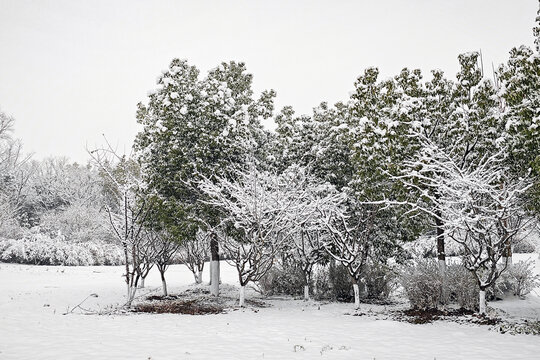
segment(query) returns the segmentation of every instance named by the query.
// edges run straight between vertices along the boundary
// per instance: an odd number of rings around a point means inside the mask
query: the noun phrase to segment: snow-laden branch
[[[240,284],[243,290],[246,284],[251,281],[257,281],[271,268],[275,256],[283,247],[294,229],[290,225],[290,213],[302,207],[296,196],[304,190],[298,190],[292,191],[294,172],[290,171],[279,175],[258,170],[252,162],[248,170],[240,170],[235,173],[235,179],[217,178],[214,182],[206,178],[199,184],[200,190],[209,197],[205,200],[200,200],[207,204],[222,210],[223,216],[222,226],[225,235],[221,240],[221,246],[230,262],[237,268]],[[240,298],[243,306],[243,291]]]

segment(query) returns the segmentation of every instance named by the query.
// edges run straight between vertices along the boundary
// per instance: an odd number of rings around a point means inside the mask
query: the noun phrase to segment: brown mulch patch
[[[269,307],[271,306],[267,303],[263,301],[254,299],[245,299],[245,303],[254,307],[265,308]]]
[[[147,299],[155,301],[139,304],[134,307],[134,312],[149,313],[167,313],[182,314],[197,315],[216,314],[220,314],[224,312],[224,308],[218,305],[201,302],[195,299],[189,300],[167,299],[172,296],[165,297],[153,296]]]
[[[181,298],[177,295],[166,295],[168,296],[160,295],[150,295],[152,296],[147,296],[146,299],[148,301],[158,301],[171,300],[175,300],[179,298]]]
[[[449,320],[459,322],[466,322],[481,325],[495,325],[501,322],[502,320],[498,318],[492,318],[485,316],[481,316],[470,310],[464,309],[450,309],[446,310],[434,309],[419,309],[414,308],[406,310],[394,312],[395,319],[399,321],[404,321],[415,324],[424,324],[439,320]]]
[[[487,316],[481,316],[477,314],[473,314],[473,318],[470,322],[480,325],[495,325],[499,324],[503,322],[503,320],[499,318],[491,318]]]

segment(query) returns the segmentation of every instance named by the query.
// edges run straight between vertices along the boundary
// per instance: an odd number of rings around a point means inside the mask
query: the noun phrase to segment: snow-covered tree
[[[18,222],[21,208],[27,188],[28,182],[33,172],[33,168],[29,163],[30,156],[23,155],[21,142],[13,137],[13,132],[14,118],[0,111],[0,228],[8,223],[15,224]]]
[[[357,310],[360,305],[360,293],[359,284],[362,280],[367,266],[378,263],[392,255],[391,250],[394,246],[393,239],[386,234],[385,222],[392,222],[391,218],[384,219],[384,210],[378,206],[363,204],[357,201],[355,197],[345,192],[331,191],[318,201],[318,210],[322,217],[323,223],[326,229],[327,235],[323,237],[323,246],[328,254],[347,269],[353,284],[355,306]]]
[[[137,136],[136,142],[149,187],[157,192],[163,214],[168,214],[166,224],[170,233],[181,241],[185,234],[186,223],[195,222],[194,226],[216,226],[220,221],[214,208],[199,200],[204,196],[196,185],[205,177],[211,179],[214,175],[229,177],[231,164],[242,164],[247,151],[254,154],[259,150],[256,142],[267,141],[260,122],[272,115],[274,91],[264,91],[258,99],[253,98],[251,74],[246,73],[245,63],[222,63],[216,68],[211,70],[204,79],[199,79],[199,70],[183,60],[174,59],[167,70],[158,77],[158,89],[150,93],[147,105],[139,104],[137,118],[143,129]],[[212,294],[219,295],[219,257],[216,237],[212,237],[212,287]]]
[[[519,240],[520,233],[526,222],[526,215],[522,201],[523,195],[531,185],[530,179],[521,179],[515,182],[510,178],[508,168],[505,164],[505,152],[501,151],[483,156],[473,164],[463,167],[460,159],[456,160],[442,149],[424,138],[423,147],[417,159],[406,164],[409,168],[414,169],[405,180],[410,187],[422,191],[422,198],[429,200],[425,203],[436,204],[434,208],[428,206],[422,210],[428,212],[435,218],[439,217],[446,235],[459,244],[464,252],[462,259],[464,266],[475,275],[480,291],[480,313],[485,313],[485,290],[494,283],[506,269],[509,263],[509,258],[505,256],[508,244],[513,244]],[[429,188],[438,190],[436,192],[428,191]],[[441,212],[432,212],[436,208]]]
[[[503,100],[502,108],[505,127],[505,141],[508,148],[508,162],[509,168],[515,177],[532,176],[535,181],[533,186],[529,189],[527,196],[529,200],[528,207],[540,220],[540,54],[538,50],[534,51],[525,46],[511,49],[509,59],[505,65],[501,65],[498,72],[499,87],[499,95]],[[535,34],[538,36],[538,26]]]
[[[175,257],[180,247],[180,243],[176,242],[165,230],[147,229],[146,231],[151,245],[150,245],[153,250],[153,261],[160,274],[160,276],[162,283],[162,289],[164,297],[168,295],[168,291],[165,273]]]
[[[203,231],[200,228],[193,239],[188,239],[184,240],[179,248],[178,257],[182,262],[193,274],[196,284],[202,283],[202,275],[205,263],[206,262],[210,252],[210,248],[209,246],[212,233]]]
[[[324,102],[313,109],[312,121],[309,126],[305,126],[305,131],[307,140],[311,145],[308,161],[301,165],[308,167],[313,175],[322,181],[330,183],[340,189],[349,185],[354,173],[354,167],[352,163],[352,153],[350,128],[347,122],[349,111],[348,106],[338,101],[333,107]]]
[[[144,261],[140,256],[146,252],[140,249],[151,245],[144,236],[145,221],[149,213],[150,205],[144,193],[145,185],[141,179],[140,168],[138,163],[124,155],[120,155],[108,144],[104,148],[91,151],[89,153],[93,161],[103,174],[105,190],[109,201],[105,206],[108,215],[111,228],[123,250],[125,262],[125,278],[127,289],[127,297],[126,306],[130,307],[135,296],[139,280],[143,274],[143,265]]]
[[[323,183],[308,172],[306,168],[293,165],[286,170],[283,176],[289,185],[288,190],[288,196],[295,199],[295,203],[287,212],[287,220],[289,229],[290,237],[286,242],[285,252],[300,269],[302,273],[304,282],[304,299],[308,300],[310,296],[310,287],[313,269],[317,265],[328,259],[324,247],[324,242],[322,238],[325,234],[325,227],[318,208],[319,203],[319,199],[325,195],[331,185]]]
[[[405,69],[392,79],[378,81],[378,70],[373,68],[367,70],[357,81],[349,104],[351,108],[350,123],[356,177],[351,185],[364,201],[385,201],[400,204],[427,200],[421,196],[423,191],[437,192],[436,188],[419,190],[402,187],[398,175],[411,170],[403,167],[404,162],[423,149],[419,139],[426,138],[450,154],[464,167],[476,162],[486,153],[498,148],[502,125],[495,87],[492,82],[483,78],[480,54],[475,52],[459,55],[460,68],[456,82],[446,79],[440,70],[432,71],[432,80],[423,83],[421,71]],[[437,238],[437,252],[441,273],[445,271],[445,240],[440,216],[435,216],[430,218]],[[426,227],[428,218],[424,219],[416,214],[414,218],[416,222],[410,229],[413,233]],[[432,212],[440,215],[441,210],[433,207]]]
[[[216,182],[207,179],[200,183],[200,188],[209,198],[205,202],[220,209],[223,213],[223,221],[222,225],[225,235],[222,241],[222,248],[228,259],[237,269],[240,286],[240,306],[244,306],[245,294],[245,288],[248,283],[258,281],[271,267],[275,256],[283,245],[283,241],[288,238],[289,224],[287,220],[287,213],[295,204],[294,198],[289,197],[287,190],[289,184],[281,177],[266,171],[259,171],[252,162],[248,169],[237,172],[236,180],[229,180],[225,178],[218,178]]]

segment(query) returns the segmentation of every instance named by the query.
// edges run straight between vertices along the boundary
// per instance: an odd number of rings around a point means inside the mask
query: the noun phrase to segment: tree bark
[[[209,281],[208,285],[211,286],[212,284],[212,261],[210,261],[209,264]]]
[[[127,308],[131,307],[133,300],[134,300],[137,289],[137,286],[132,286],[128,285],[128,298],[126,304]]]
[[[193,273],[196,285],[197,284],[203,283],[202,282],[202,272],[200,271],[197,271],[193,272]]]
[[[241,285],[239,295],[239,305],[240,307],[244,307],[245,299],[245,285]]]
[[[162,282],[162,286],[163,294],[164,296],[168,296],[168,293],[166,280],[163,279]]]
[[[214,296],[219,296],[219,281],[220,276],[219,257],[219,247],[217,238],[216,234],[212,234],[210,245],[211,255],[211,294]]]
[[[503,260],[508,268],[512,267],[513,263],[513,255],[512,246],[510,241],[507,241],[505,245],[503,256]]]
[[[309,287],[311,275],[311,272],[307,269],[309,268],[304,268],[302,269],[304,284],[304,299],[305,301],[309,300],[310,297],[309,292]]]
[[[444,225],[441,219],[439,218],[441,215],[440,211],[437,211],[437,218],[435,218],[437,235],[436,239],[437,243],[437,255],[439,263],[439,269],[444,279],[446,272],[446,264],[445,247],[445,243],[443,225]]]
[[[168,292],[167,285],[164,273],[160,271],[161,278],[162,282],[162,285],[163,295],[166,296],[168,295]]]

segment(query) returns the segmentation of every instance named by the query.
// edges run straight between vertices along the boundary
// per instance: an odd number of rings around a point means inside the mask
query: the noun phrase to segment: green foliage
[[[508,163],[515,176],[531,176],[534,182],[528,194],[529,208],[540,217],[540,88],[540,55],[537,50],[536,54],[526,46],[511,49],[508,62],[499,68],[498,75],[500,82],[500,95],[505,102],[504,117],[507,143],[509,148],[508,155]]]
[[[148,105],[138,104],[137,120],[144,128],[137,136],[135,144],[148,186],[158,197],[159,218],[180,238],[185,231],[192,233],[192,226],[186,223],[196,223],[200,220],[208,224],[216,224],[219,220],[218,211],[199,202],[204,197],[196,186],[200,180],[217,176],[233,177],[235,166],[241,166],[245,161],[247,154],[262,156],[261,149],[269,139],[260,122],[272,116],[274,91],[264,91],[258,100],[253,98],[252,75],[247,73],[244,63],[223,63],[209,72],[206,78],[199,80],[199,70],[183,60],[173,59],[168,70],[158,77],[158,89],[149,95]]]

